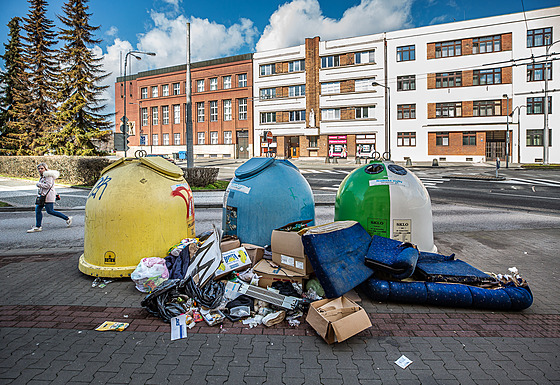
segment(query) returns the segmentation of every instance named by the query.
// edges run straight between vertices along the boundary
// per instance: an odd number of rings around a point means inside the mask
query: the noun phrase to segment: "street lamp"
[[[506,104],[506,168],[510,167],[509,166],[509,97],[506,93],[502,96],[505,97],[507,101]]]
[[[521,154],[520,141],[521,135],[520,137],[521,132],[520,127],[520,112],[521,108],[525,107],[526,108],[528,106],[524,105],[519,105],[521,106],[516,106],[511,113],[512,118],[514,114],[517,109],[518,115],[518,120],[517,124],[518,128],[517,140],[518,154],[518,162],[516,163],[521,163]]]
[[[125,56],[124,69],[124,112],[123,119],[124,131],[123,135],[124,149],[124,156],[126,159],[127,151],[128,131],[128,127],[126,113],[127,102],[126,100],[127,96],[126,85],[127,82],[126,77],[127,64],[128,56],[130,55],[134,57],[138,60],[141,60],[141,57],[137,54],[142,54],[151,56],[155,56],[157,54],[153,52],[133,51],[132,50],[127,52]]]
[[[379,83],[375,81],[372,82],[372,86],[380,86],[386,88],[388,97],[387,101],[388,107],[386,107],[387,113],[387,124],[385,128],[385,152],[382,157],[387,160],[391,160],[391,149],[390,134],[391,136],[390,129],[390,110],[391,106],[390,101],[390,87]]]
[[[552,46],[560,41],[559,39],[546,46],[545,62],[544,71],[545,84],[544,89],[544,101],[543,99],[544,107],[544,119],[543,142],[543,164],[549,164],[549,142],[548,119],[548,74],[552,72],[552,68],[548,71],[548,60],[549,50]],[[551,62],[551,68],[552,64]]]

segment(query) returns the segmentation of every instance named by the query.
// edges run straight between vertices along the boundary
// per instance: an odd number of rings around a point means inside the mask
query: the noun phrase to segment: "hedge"
[[[184,173],[184,177],[187,181],[191,187],[204,187],[216,182],[219,170],[218,168],[204,167],[195,167],[191,168],[181,167]]]
[[[60,174],[59,182],[77,185],[93,186],[99,178],[102,170],[114,161],[103,157],[69,156],[0,156],[0,174],[12,177],[27,178],[37,179],[39,176],[36,165],[44,161],[50,170],[58,170]]]

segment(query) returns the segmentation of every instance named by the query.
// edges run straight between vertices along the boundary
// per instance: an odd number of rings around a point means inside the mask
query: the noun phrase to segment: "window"
[[[158,107],[152,107],[152,123],[153,125],[157,125],[158,123]]]
[[[173,95],[179,95],[180,93],[180,83],[174,83],[173,86]]]
[[[397,62],[406,61],[414,61],[415,59],[415,45],[409,45],[411,46],[407,46],[397,47]]]
[[[355,53],[354,55],[354,63],[356,64],[375,63],[375,51],[370,51]]]
[[[321,68],[326,68],[337,67],[340,65],[339,62],[339,57],[338,55],[335,55],[331,56],[321,57]]]
[[[223,100],[223,105],[224,121],[231,121],[232,119],[232,103],[231,99],[227,100]]]
[[[436,103],[436,118],[458,117],[462,116],[462,107],[461,102],[456,102],[454,103]]]
[[[148,137],[149,136],[144,134],[140,136],[140,145],[143,146],[147,145]]]
[[[152,98],[157,98],[158,96],[158,86],[152,86],[151,88],[151,92]]]
[[[142,126],[147,126],[148,124],[148,109],[145,107],[141,109],[142,119]]]
[[[340,109],[322,109],[321,112],[321,119],[324,120],[340,120]]]
[[[205,144],[205,132],[198,132],[198,144],[201,145]]]
[[[232,144],[232,132],[230,131],[224,131],[224,144]]]
[[[175,105],[173,106],[174,124],[179,124],[180,122],[180,105]]]
[[[289,120],[290,122],[294,122],[305,121],[306,117],[305,116],[306,111],[304,110],[299,110],[297,111],[290,111],[289,114]]]
[[[238,79],[238,87],[247,87],[247,74],[241,74],[237,75]]]
[[[209,102],[210,108],[210,121],[217,121],[218,119],[218,102],[216,101],[211,101]]]
[[[461,39],[456,41],[442,42],[435,44],[435,54],[436,58],[447,57],[457,56],[461,56]]]
[[[355,110],[355,118],[358,119],[371,119],[375,118],[375,106],[364,106],[360,107],[356,107]]]
[[[218,78],[211,78],[210,81],[210,90],[213,91],[214,91],[218,89]]]
[[[358,79],[356,80],[355,81],[355,92],[366,91],[370,91],[374,89],[374,87],[371,83],[376,79]]]
[[[496,69],[480,70],[473,70],[473,85],[484,85],[497,84],[501,84],[501,73],[502,71],[500,67]]]
[[[414,132],[398,132],[397,135],[397,146],[404,147],[412,147],[416,146],[416,133]]]
[[[230,89],[232,87],[232,83],[231,76],[224,76],[223,79],[223,89]]]
[[[405,104],[401,105],[397,105],[397,118],[398,120],[407,119],[414,119],[416,118],[415,113],[415,104]]]
[[[163,136],[163,145],[169,145],[169,135],[168,133],[164,133]]]
[[[162,85],[162,96],[169,96],[169,85],[165,84],[167,85]]]
[[[436,73],[436,88],[441,88],[460,87],[462,82],[462,71],[457,72],[441,73]]]
[[[268,99],[272,99],[276,98],[276,88],[262,88],[264,89],[260,89],[260,99],[263,100]]]
[[[527,100],[527,114],[529,115],[540,114],[544,114],[544,102],[543,104],[544,97],[528,97]],[[552,111],[552,97],[548,95],[548,113],[550,114]]]
[[[272,123],[276,122],[276,112],[263,112],[265,113],[261,113],[261,123]]]
[[[484,100],[482,101],[473,101],[473,116],[501,116],[501,100]]]
[[[268,64],[266,65],[261,65],[260,68],[260,76],[264,76],[271,75],[276,73],[276,68],[275,64]]]
[[[527,47],[532,47],[545,46],[549,45],[552,41],[552,27],[547,27],[549,28],[545,28],[530,30],[528,30],[527,35]]]
[[[304,71],[305,69],[305,60],[297,60],[288,63],[288,72],[297,72]]]
[[[545,63],[537,63],[533,64],[527,64],[527,82],[536,81],[540,81],[544,80]],[[550,61],[547,66],[547,72],[548,80],[552,80],[552,64]]]
[[[219,144],[218,143],[218,133],[217,131],[214,131],[210,132],[210,144],[215,145]]]
[[[301,96],[305,96],[305,85],[298,85],[294,86],[290,86],[289,89],[289,96],[292,97]]]
[[[449,133],[447,132],[440,132],[436,133],[436,145],[439,146],[448,146],[449,144]]]
[[[141,87],[141,99],[147,99],[148,95],[148,91],[147,87],[143,87],[142,89]]]
[[[169,106],[162,106],[162,124],[166,125],[169,124]]]
[[[205,120],[205,109],[204,102],[198,102],[196,103],[197,107],[197,122],[204,122]]]
[[[398,76],[397,79],[397,91],[415,90],[416,89],[415,84],[415,75],[411,75],[407,76]]]
[[[197,92],[204,92],[205,90],[205,80],[201,79],[203,80],[197,80]]]
[[[497,52],[501,51],[501,35],[496,35],[494,36],[490,36],[478,38],[473,38],[473,54],[486,53],[493,52]]]
[[[174,133],[174,145],[180,145],[181,143],[181,134],[179,133]]]
[[[476,146],[476,133],[474,132],[463,132],[463,146]]]
[[[241,99],[237,99],[238,101],[238,119],[241,120],[247,120],[247,98],[243,98]]]
[[[317,136],[308,136],[308,148],[318,148],[318,141],[319,137]]]
[[[158,134],[153,134],[152,137],[152,145],[156,146],[159,145],[158,136]]]
[[[340,82],[330,82],[328,83],[322,83],[321,86],[321,94],[336,94],[340,93]]]
[[[529,129],[528,131],[527,129],[526,144],[529,147],[535,146],[539,146],[542,147],[544,143],[543,142],[543,129]],[[549,128],[549,146],[552,146],[552,129]]]

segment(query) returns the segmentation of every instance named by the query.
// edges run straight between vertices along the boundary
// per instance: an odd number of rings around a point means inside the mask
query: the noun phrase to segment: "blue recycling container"
[[[290,161],[271,158],[254,157],[235,170],[235,176],[228,185],[225,193],[222,220],[222,228],[225,235],[236,235],[242,242],[263,246],[270,244],[272,231],[289,223],[304,220],[311,220],[310,225],[314,225],[315,213],[314,197],[310,185],[295,166]]]
[[[178,154],[179,159],[183,160],[186,159],[186,151],[179,151]]]

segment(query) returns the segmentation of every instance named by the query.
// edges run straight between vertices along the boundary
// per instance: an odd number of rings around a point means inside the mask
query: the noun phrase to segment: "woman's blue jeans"
[[[44,207],[45,207],[47,213],[54,216],[67,220],[69,219],[69,217],[62,213],[54,210],[54,203],[45,203]],[[35,208],[36,218],[36,227],[41,227],[42,223],[42,217],[43,219],[42,210],[43,206],[38,205],[37,204]]]

